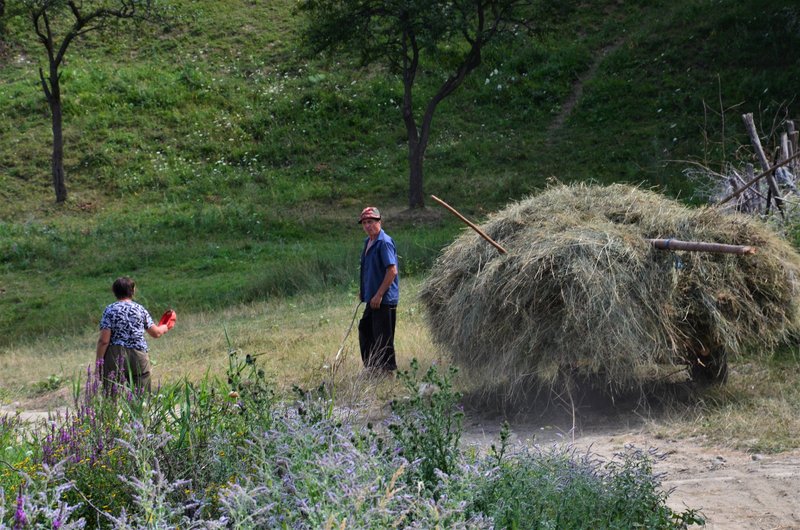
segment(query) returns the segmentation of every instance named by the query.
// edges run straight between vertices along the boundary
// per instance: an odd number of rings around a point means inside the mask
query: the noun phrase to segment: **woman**
[[[106,387],[113,381],[122,381],[124,377],[136,389],[150,391],[151,385],[151,377],[147,343],[144,337],[145,330],[152,338],[159,338],[174,326],[176,318],[174,311],[167,311],[158,324],[154,322],[151,316],[144,307],[132,300],[135,294],[135,282],[129,277],[119,277],[111,286],[117,301],[106,307],[100,322],[100,334],[97,345],[96,356],[96,363],[102,367],[103,382]]]

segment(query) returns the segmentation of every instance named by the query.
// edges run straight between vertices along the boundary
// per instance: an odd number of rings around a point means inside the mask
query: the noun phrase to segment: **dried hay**
[[[725,369],[727,357],[748,349],[765,354],[799,330],[800,255],[761,222],[738,214],[726,214],[712,208],[692,209],[652,192],[624,185],[601,186],[577,185],[555,187],[494,214],[481,228],[508,251],[504,256],[470,229],[443,251],[423,286],[421,294],[434,340],[446,347],[477,384],[484,388],[510,383],[514,389],[543,388],[586,377],[612,391],[639,388],[666,366],[691,365]],[[756,246],[759,253],[749,256],[655,250],[644,238],[666,238]]]

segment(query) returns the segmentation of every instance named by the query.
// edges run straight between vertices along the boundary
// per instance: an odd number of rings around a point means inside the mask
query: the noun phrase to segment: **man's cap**
[[[365,219],[372,219],[379,220],[381,219],[381,215],[378,209],[372,206],[368,206],[362,210],[358,223],[362,223]]]

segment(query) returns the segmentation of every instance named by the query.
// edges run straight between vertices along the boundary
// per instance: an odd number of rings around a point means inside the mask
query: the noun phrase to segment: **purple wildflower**
[[[14,530],[20,530],[28,525],[28,521],[27,516],[25,512],[24,506],[25,502],[22,492],[22,487],[20,492],[17,498],[17,505],[14,517]]]

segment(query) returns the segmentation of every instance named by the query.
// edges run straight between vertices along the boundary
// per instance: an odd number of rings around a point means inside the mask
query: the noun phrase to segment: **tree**
[[[423,189],[423,162],[430,135],[432,119],[438,104],[456,90],[470,73],[481,64],[481,53],[485,46],[511,23],[513,15],[526,0],[301,0],[299,7],[307,16],[308,23],[305,34],[310,45],[317,51],[344,51],[359,55],[363,65],[377,62],[388,66],[391,72],[401,75],[403,86],[402,116],[407,134],[409,170],[409,208],[420,208],[424,206]],[[420,118],[416,117],[414,106],[415,82],[423,52],[432,57],[447,56],[452,68],[449,75],[425,104]],[[450,44],[450,51],[445,54],[444,46]]]
[[[51,113],[53,138],[52,153],[52,177],[57,203],[65,202],[67,195],[63,158],[64,151],[63,138],[63,122],[60,79],[61,75],[60,69],[70,44],[77,38],[91,31],[98,31],[108,29],[117,21],[129,21],[146,18],[152,11],[152,0],[22,0],[27,16],[29,16],[38,40],[46,49],[49,67],[47,75],[39,68],[40,81]]]

